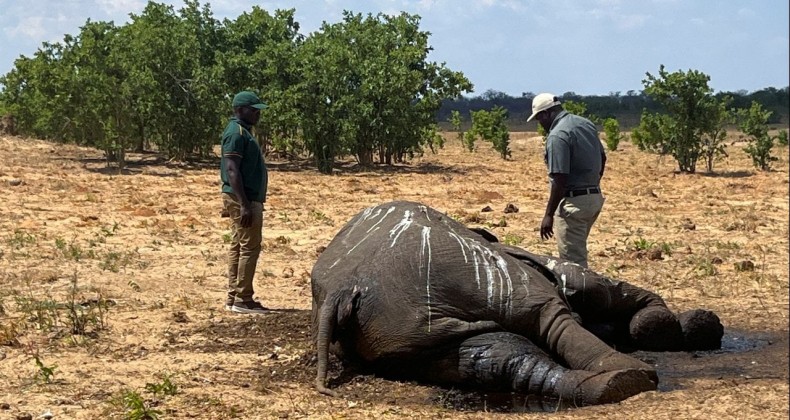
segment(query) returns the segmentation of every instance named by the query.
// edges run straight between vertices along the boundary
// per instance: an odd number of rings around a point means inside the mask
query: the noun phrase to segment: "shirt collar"
[[[251,130],[251,126],[246,123],[239,118],[235,116],[231,118],[231,121],[233,121],[240,125],[249,131]]]
[[[549,131],[550,131],[556,126],[560,119],[570,114],[565,110],[563,110],[556,116],[552,123]]]

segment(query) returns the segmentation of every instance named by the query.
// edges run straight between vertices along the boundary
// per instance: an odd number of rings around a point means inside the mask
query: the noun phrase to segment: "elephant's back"
[[[322,253],[313,269],[314,304],[320,305],[326,295],[338,288],[357,288],[362,291],[355,322],[347,333],[344,347],[351,346],[367,361],[387,355],[413,353],[416,349],[436,346],[463,334],[464,320],[490,320],[507,324],[509,319],[520,317],[532,309],[528,301],[529,289],[546,290],[551,288],[547,280],[533,269],[446,215],[419,203],[405,202],[392,202],[369,208],[358,214],[345,225]]]

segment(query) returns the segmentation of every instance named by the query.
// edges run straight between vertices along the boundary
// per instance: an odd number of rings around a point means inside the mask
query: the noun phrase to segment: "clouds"
[[[655,72],[662,63],[672,70],[692,68],[711,75],[711,87],[722,90],[757,90],[768,86],[783,87],[788,84],[788,0],[759,0],[750,2],[657,0],[642,1],[620,0],[554,0],[550,2],[534,0],[268,0],[252,2],[240,0],[214,0],[209,2],[216,19],[235,18],[256,4],[265,10],[294,9],[303,34],[318,30],[322,22],[339,22],[344,9],[363,14],[383,12],[394,15],[402,11],[422,16],[420,29],[432,33],[429,41],[434,49],[428,59],[445,63],[452,69],[464,72],[476,86],[476,94],[492,89],[516,95],[526,91],[574,91],[581,94],[605,94],[611,91],[642,90],[641,81],[646,71]],[[62,40],[64,33],[76,34],[86,20],[112,20],[119,25],[127,22],[129,13],[140,14],[148,0],[40,0],[36,2],[10,2],[0,17],[0,75],[8,72],[19,54],[31,56],[43,41]],[[184,5],[183,0],[158,0],[173,5],[176,11]],[[759,63],[759,71],[745,72],[739,69]]]
[[[16,26],[3,28],[5,31],[9,38],[25,37],[30,38],[41,39],[45,38],[47,31],[44,27],[43,22],[44,22],[44,18],[40,16],[24,17]]]

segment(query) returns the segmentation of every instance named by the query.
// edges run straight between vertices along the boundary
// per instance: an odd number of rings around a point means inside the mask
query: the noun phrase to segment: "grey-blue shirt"
[[[555,118],[549,131],[546,142],[545,160],[547,165],[549,174],[567,174],[567,190],[571,190],[599,186],[602,161],[602,156],[605,152],[598,136],[598,131],[595,125],[588,119],[563,111]]]

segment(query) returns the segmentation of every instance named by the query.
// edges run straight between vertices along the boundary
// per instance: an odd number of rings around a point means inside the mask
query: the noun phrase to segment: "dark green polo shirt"
[[[262,154],[260,146],[250,132],[250,127],[234,116],[229,122],[222,135],[221,146],[222,156],[220,168],[220,174],[222,182],[222,193],[234,193],[229,181],[227,169],[226,157],[236,156],[241,158],[240,170],[244,191],[249,201],[265,202],[268,180],[267,169]]]

